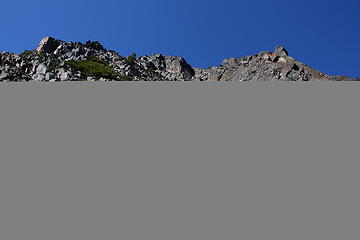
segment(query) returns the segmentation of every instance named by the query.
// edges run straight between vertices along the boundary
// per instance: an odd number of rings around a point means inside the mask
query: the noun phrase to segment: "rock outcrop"
[[[273,52],[263,52],[247,57],[225,59],[220,66],[204,69],[191,67],[184,58],[173,56],[164,56],[160,54],[156,54],[149,56],[142,56],[138,58],[134,55],[125,57],[114,51],[107,50],[98,42],[89,41],[85,43],[60,41],[51,37],[43,38],[38,47],[32,51],[25,51],[19,54],[0,52],[0,81],[120,81],[124,80],[139,81],[253,81],[320,81],[324,80],[333,81],[360,80],[341,77],[329,76],[302,63],[289,56],[288,51],[282,46],[277,46]]]
[[[40,53],[41,52],[43,51],[47,53],[53,53],[58,47],[62,42],[51,37],[46,37],[42,39],[36,51]]]

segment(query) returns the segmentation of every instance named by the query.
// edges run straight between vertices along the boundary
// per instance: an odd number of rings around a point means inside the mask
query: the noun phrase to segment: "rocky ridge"
[[[165,56],[158,54],[147,56],[142,56],[138,58],[134,55],[125,57],[114,51],[107,50],[98,41],[89,41],[85,43],[75,42],[66,42],[49,37],[42,39],[38,47],[34,50],[16,54],[4,52],[0,52],[0,81],[52,81],[177,81],[273,81],[277,80],[290,81],[343,81],[360,80],[341,76],[330,76],[314,69],[290,57],[287,50],[281,46],[276,47],[274,52],[261,52],[253,56],[225,59],[220,66],[203,69],[190,66],[183,57]]]

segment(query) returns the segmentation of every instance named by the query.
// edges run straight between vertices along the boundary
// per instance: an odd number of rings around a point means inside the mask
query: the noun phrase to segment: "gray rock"
[[[44,81],[45,79],[45,75],[43,74],[36,74],[34,75],[33,76],[33,81]]]
[[[69,81],[71,78],[71,73],[67,71],[64,69],[60,69],[57,77],[60,81]]]
[[[1,72],[0,76],[0,80],[3,80],[8,78],[10,74],[6,72]]]
[[[45,79],[46,81],[50,81],[56,79],[56,75],[53,73],[49,72],[45,74]]]
[[[47,70],[47,66],[43,63],[42,63],[38,65],[36,69],[37,74],[44,74],[42,75],[46,74]]]
[[[165,57],[166,71],[175,75],[171,76],[176,78],[176,76],[177,76],[184,79],[188,79],[192,78],[195,74],[195,73],[192,67],[188,64],[184,58],[180,57],[176,57],[170,56],[172,57]]]
[[[61,74],[60,75],[59,77],[60,81],[69,81],[70,79],[70,75],[71,77],[70,73],[66,72]]]
[[[238,59],[234,58],[229,58],[231,59],[226,59],[222,62],[221,66],[229,68],[236,68],[238,67],[240,63]]]
[[[154,54],[154,55],[149,57],[148,60],[154,65],[156,69],[160,70],[164,70],[166,68],[166,64],[165,57],[159,54]]]
[[[287,63],[287,62],[286,58],[282,57],[279,57],[277,60],[277,62],[282,63]]]
[[[46,37],[42,39],[36,51],[39,52],[43,51],[47,53],[53,53],[58,47],[61,43],[62,42],[51,37]]]
[[[274,53],[281,57],[285,57],[289,55],[287,49],[286,51],[285,47],[281,46],[277,46],[275,49]]]
[[[99,51],[105,51],[106,49],[97,41],[88,41],[85,43],[85,47],[93,49]]]

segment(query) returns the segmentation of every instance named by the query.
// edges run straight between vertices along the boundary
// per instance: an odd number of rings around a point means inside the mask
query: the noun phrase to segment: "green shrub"
[[[87,60],[70,60],[66,62],[68,66],[69,66],[75,70],[84,73],[87,77],[89,76],[97,78],[97,79],[102,78],[117,80],[126,81],[130,81],[133,79],[131,78],[126,76],[122,76],[118,73],[115,70],[100,59],[92,57]]]
[[[24,51],[23,52],[19,54],[20,58],[24,59],[30,56],[33,52],[33,51],[26,50]]]
[[[124,75],[120,75],[119,77],[119,81],[133,81],[133,78],[129,76]]]
[[[125,60],[125,62],[129,64],[130,65],[135,65],[135,64],[137,57],[136,53],[132,53],[132,54],[128,56]]]
[[[47,55],[45,51],[41,50],[38,54],[39,61],[42,62],[46,60]]]
[[[52,72],[54,73],[58,65],[58,62],[56,60],[52,59],[51,59],[48,65],[48,69],[47,70],[48,72]]]
[[[96,57],[90,57],[88,58],[87,59],[87,60],[92,62],[99,63],[104,65],[108,65],[106,62]]]

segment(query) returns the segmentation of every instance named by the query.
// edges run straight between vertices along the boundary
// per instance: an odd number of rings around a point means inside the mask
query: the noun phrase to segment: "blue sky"
[[[325,73],[336,75],[360,76],[360,1],[352,0],[304,0],[300,1],[282,0],[175,0],[76,0],[48,1],[43,0],[21,1],[14,0],[1,2],[0,27],[1,31],[0,44],[0,51],[20,52],[26,49],[34,49],[43,36],[51,36],[68,41],[76,41],[99,40],[106,48],[118,51],[123,56],[135,51],[139,55],[158,53],[183,56],[191,65],[199,67],[207,67],[220,64],[224,58],[252,55],[261,51],[270,51],[277,45],[284,45],[293,57]]]

